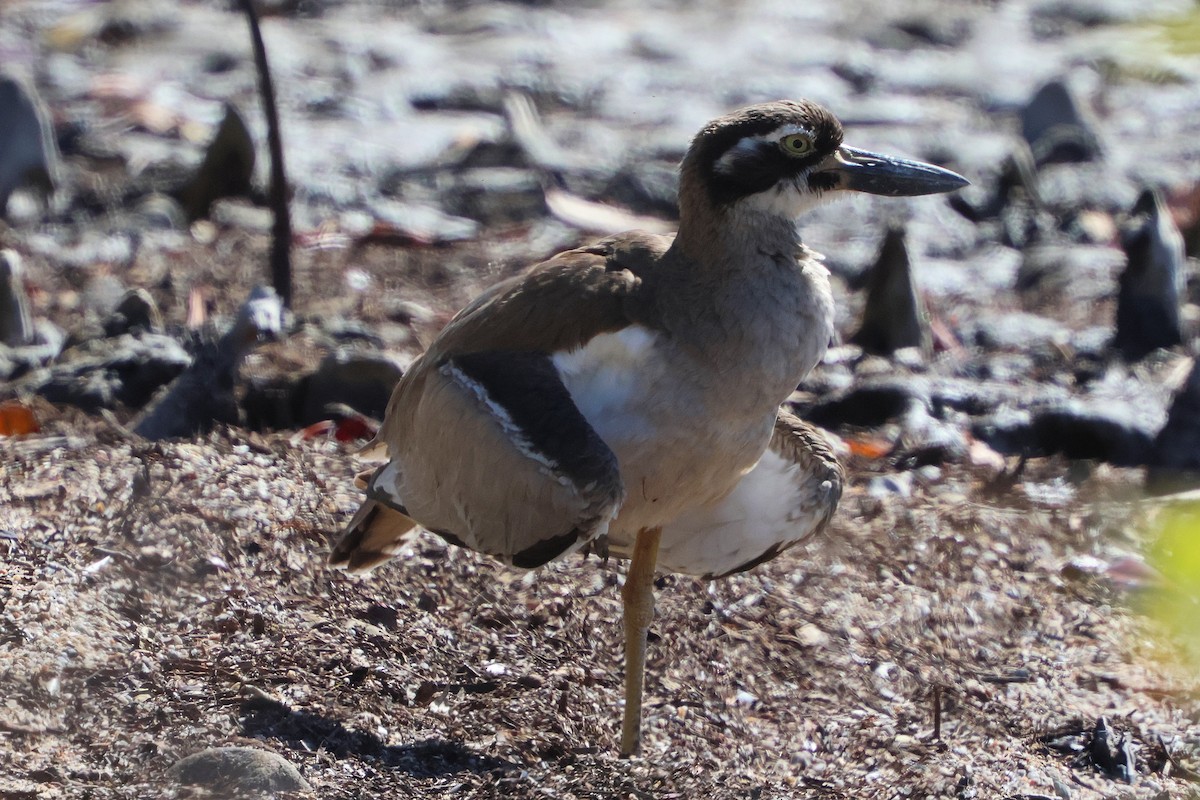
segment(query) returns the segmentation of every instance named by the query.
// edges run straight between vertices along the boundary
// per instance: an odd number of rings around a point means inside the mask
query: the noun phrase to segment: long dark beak
[[[954,172],[930,164],[878,154],[843,145],[820,164],[812,174],[813,178],[828,180],[836,177],[836,188],[894,197],[926,195],[953,191],[969,184],[966,179]]]

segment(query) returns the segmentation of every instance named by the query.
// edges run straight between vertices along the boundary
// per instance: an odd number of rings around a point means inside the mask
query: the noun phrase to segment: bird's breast
[[[681,350],[670,336],[635,325],[622,331],[599,335],[577,350],[555,354],[552,359],[577,408],[616,455],[628,498],[609,534],[620,544],[621,532],[663,524],[688,507],[720,497],[758,460],[769,438],[778,401],[762,403],[752,414],[723,400],[729,388],[722,377]]]

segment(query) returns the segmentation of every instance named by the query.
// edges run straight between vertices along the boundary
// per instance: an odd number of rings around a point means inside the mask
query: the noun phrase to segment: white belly
[[[721,417],[721,395],[745,389],[712,381],[712,370],[690,362],[658,334],[637,325],[614,333],[597,336],[579,350],[557,354],[552,358],[564,383],[582,414],[616,455],[628,498],[609,530],[609,545],[619,554],[630,546],[639,529],[665,525],[690,508],[709,504],[725,496],[758,460],[769,440],[777,405],[767,401],[759,413],[738,418]],[[664,538],[662,547],[669,550],[673,544]]]

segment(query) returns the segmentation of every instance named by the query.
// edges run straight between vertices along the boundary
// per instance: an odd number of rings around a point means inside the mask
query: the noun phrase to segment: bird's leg
[[[644,674],[647,648],[647,634],[654,615],[653,583],[661,533],[661,527],[639,530],[623,590],[625,638],[625,704],[620,756],[628,757],[636,753],[639,747]]]

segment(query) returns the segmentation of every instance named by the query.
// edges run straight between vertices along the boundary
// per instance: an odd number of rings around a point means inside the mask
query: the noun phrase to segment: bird
[[[826,268],[801,241],[796,218],[821,203],[852,191],[895,197],[949,192],[968,183],[961,175],[930,164],[868,152],[843,144],[843,127],[829,109],[808,100],[784,100],[744,107],[709,122],[695,135],[680,165],[678,230],[674,236],[630,231],[559,254],[491,287],[459,312],[400,378],[377,436],[361,453],[384,461],[357,477],[366,499],[331,550],[330,565],[354,572],[368,571],[397,554],[417,527],[521,569],[535,569],[590,544],[630,561],[622,591],[626,666],[620,756],[639,752],[647,637],[654,613],[653,582],[657,571],[718,578],[749,569],[826,526],[840,499],[844,474],[822,433],[780,407],[821,358],[834,334],[834,303]]]

